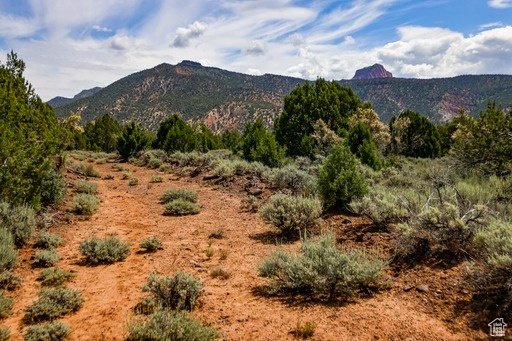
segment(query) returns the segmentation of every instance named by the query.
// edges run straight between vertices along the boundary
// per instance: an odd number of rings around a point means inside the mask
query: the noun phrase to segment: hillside
[[[70,98],[59,96],[55,97],[48,101],[48,104],[52,105],[53,107],[57,107],[72,103],[80,99],[82,99],[93,95],[102,89],[101,87],[94,87],[94,88],[83,90],[72,98]]]
[[[155,131],[160,122],[171,113],[180,113],[187,121],[203,121],[214,129],[241,127],[256,116],[261,116],[270,125],[276,115],[280,113],[283,99],[296,85],[306,81],[302,79],[275,75],[253,76],[210,67],[204,67],[198,62],[184,61],[176,65],[164,64],[127,76],[102,89],[93,95],[56,108],[57,117],[67,117],[71,112],[80,113],[84,124],[108,112],[122,123],[132,119]],[[410,109],[420,112],[434,121],[448,120],[458,113],[460,107],[474,116],[492,99],[507,107],[512,101],[512,76],[502,75],[477,75],[438,79],[418,79],[384,78],[339,81],[353,89],[362,100],[371,102],[383,120],[387,123],[392,116],[405,109]]]

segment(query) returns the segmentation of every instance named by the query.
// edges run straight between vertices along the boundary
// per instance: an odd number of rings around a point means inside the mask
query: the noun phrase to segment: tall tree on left
[[[25,203],[37,209],[40,207],[43,180],[47,178],[51,169],[51,157],[64,147],[66,138],[55,117],[52,107],[43,102],[35,93],[32,87],[24,78],[25,64],[23,60],[17,58],[17,54],[11,51],[7,56],[7,60],[5,64],[0,63],[0,198],[17,205]]]

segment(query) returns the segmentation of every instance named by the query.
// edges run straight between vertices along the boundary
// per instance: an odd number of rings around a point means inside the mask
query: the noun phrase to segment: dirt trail
[[[132,316],[131,310],[145,295],[140,289],[152,271],[170,275],[181,269],[203,280],[206,293],[202,300],[202,306],[192,313],[203,322],[208,323],[218,330],[224,340],[279,340],[294,339],[290,333],[299,321],[314,321],[317,326],[313,340],[463,340],[486,336],[466,327],[462,323],[449,325],[428,311],[428,299],[419,293],[393,289],[377,294],[373,298],[357,299],[347,304],[288,303],[278,298],[263,297],[254,293],[254,288],[266,282],[257,276],[257,264],[275,248],[275,244],[263,241],[258,237],[273,229],[263,223],[257,214],[240,211],[241,195],[201,186],[196,182],[181,180],[172,175],[164,175],[164,183],[149,184],[150,177],[159,172],[127,165],[139,180],[139,186],[128,186],[129,180],[121,180],[121,173],[114,172],[115,180],[96,180],[101,201],[100,209],[88,220],[79,220],[53,228],[52,232],[61,236],[64,240],[58,250],[62,257],[58,264],[62,268],[76,271],[76,276],[69,286],[82,291],[85,302],[78,312],[60,319],[71,326],[70,340],[122,340],[126,334],[126,324]],[[78,245],[85,237],[94,235],[101,236],[116,232],[121,240],[130,242],[131,248],[129,257],[121,263],[91,267],[81,265]],[[25,279],[21,288],[14,292],[16,299],[13,315],[1,323],[11,328],[12,340],[21,340],[25,326],[21,322],[23,311],[35,298],[40,285],[35,279],[39,271],[30,267],[30,258],[36,251],[29,247],[21,251],[21,264],[17,270]],[[166,188],[186,187],[198,190],[201,213],[195,216],[179,217],[162,216],[163,207],[158,202],[159,197]],[[164,244],[164,249],[153,254],[138,253],[140,240],[156,234]],[[225,280],[211,278],[209,272],[218,266],[230,273],[231,277]],[[226,236],[209,244],[208,234],[216,228],[223,228]],[[112,171],[110,164],[94,165],[103,174]],[[215,251],[211,258],[206,257],[204,250],[210,247]],[[220,259],[221,249],[229,252],[225,260]],[[298,247],[296,243],[283,247],[291,249]],[[196,267],[191,261],[201,265]]]

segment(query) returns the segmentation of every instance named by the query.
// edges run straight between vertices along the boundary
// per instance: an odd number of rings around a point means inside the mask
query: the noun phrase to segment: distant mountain
[[[60,97],[62,96],[55,97],[47,102],[49,104],[55,108],[61,106],[72,103],[80,99],[82,99],[93,95],[102,89],[101,87],[95,87],[93,88],[84,90],[79,93],[72,98]]]
[[[372,66],[357,70],[352,80],[370,79],[383,78],[391,78],[393,77],[392,73],[388,71],[380,64],[375,64]]]
[[[282,109],[283,98],[299,84],[307,82],[303,79],[267,74],[260,76],[254,76],[203,66],[196,62],[184,61],[176,65],[161,64],[151,69],[138,72],[123,78],[100,90],[95,94],[55,108],[58,117],[66,117],[72,112],[80,114],[84,124],[104,114],[108,113],[121,122],[126,122],[132,119],[155,131],[160,122],[173,113],[179,113],[190,122],[204,122],[216,130],[227,128],[240,128],[259,115],[269,126]],[[340,83],[351,87],[362,101],[371,102],[383,121],[388,122],[392,117],[407,108],[422,113],[435,122],[448,120],[457,115],[459,107],[473,115],[484,109],[491,99],[507,108],[512,102],[512,76],[500,75],[479,75],[437,79],[378,78],[355,80],[341,80]]]

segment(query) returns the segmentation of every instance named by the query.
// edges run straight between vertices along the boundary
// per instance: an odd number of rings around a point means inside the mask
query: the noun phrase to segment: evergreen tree
[[[157,132],[157,136],[153,146],[155,148],[162,149],[168,152],[176,152],[174,151],[188,152],[194,150],[196,145],[196,136],[193,128],[191,127],[182,119],[177,115],[176,113],[162,122]]]
[[[208,151],[221,148],[222,144],[220,136],[214,134],[212,130],[202,122],[195,127],[195,134],[196,144],[195,149],[202,152],[208,152]]]
[[[371,167],[376,170],[380,169],[380,161],[379,161],[376,153],[377,149],[372,139],[371,135],[370,130],[366,124],[359,122],[354,126],[350,129],[347,140],[348,145],[350,148],[351,152],[359,158],[363,164],[365,164]]]
[[[284,106],[282,114],[276,118],[274,129],[275,129],[276,139],[279,143],[287,148],[288,155],[295,156],[313,156],[315,142],[311,136],[314,131],[314,124],[320,119],[327,124],[328,128],[339,134],[348,128],[348,118],[355,112],[357,108],[364,107],[353,91],[348,86],[341,86],[337,81],[328,82],[323,79],[319,79],[314,83],[307,82],[303,85],[299,85],[288,95],[284,98]]]
[[[246,125],[242,139],[242,152],[245,159],[249,161],[257,161],[271,167],[275,167],[279,166],[284,155],[284,149],[278,145],[272,132],[268,131],[260,117],[253,123],[249,123]]]
[[[430,122],[427,118],[414,111],[406,110],[397,117],[393,117],[390,122],[390,128],[392,139],[390,147],[391,152],[413,157],[432,158],[439,156],[441,153],[441,147],[439,134],[435,125]]]
[[[465,167],[476,168],[486,173],[491,173],[499,175],[507,175],[512,173],[512,108],[507,112],[493,102],[489,102],[486,111],[480,113],[476,121],[466,116],[460,120],[457,126],[457,131],[453,134],[454,144],[454,154]]]
[[[96,120],[94,123],[88,123],[85,127],[85,136],[87,140],[89,145],[89,149],[94,150],[101,150],[107,152],[112,152],[116,150],[117,139],[120,134],[122,129],[118,122],[109,115],[105,113],[105,115]]]
[[[227,129],[220,135],[221,141],[223,148],[229,149],[234,153],[232,154],[237,154],[240,152],[242,144],[242,135],[238,130],[234,129]]]
[[[151,137],[148,131],[146,131],[143,127],[133,121],[124,126],[120,135],[117,140],[117,149],[121,157],[126,160],[131,156],[133,156],[142,150],[151,143]]]
[[[43,180],[47,178],[51,167],[51,157],[64,147],[67,140],[67,136],[56,120],[52,107],[43,102],[34,92],[33,88],[24,78],[25,63],[12,51],[7,57],[6,65],[0,63],[0,198],[17,205],[27,203],[34,207],[39,208]]]

